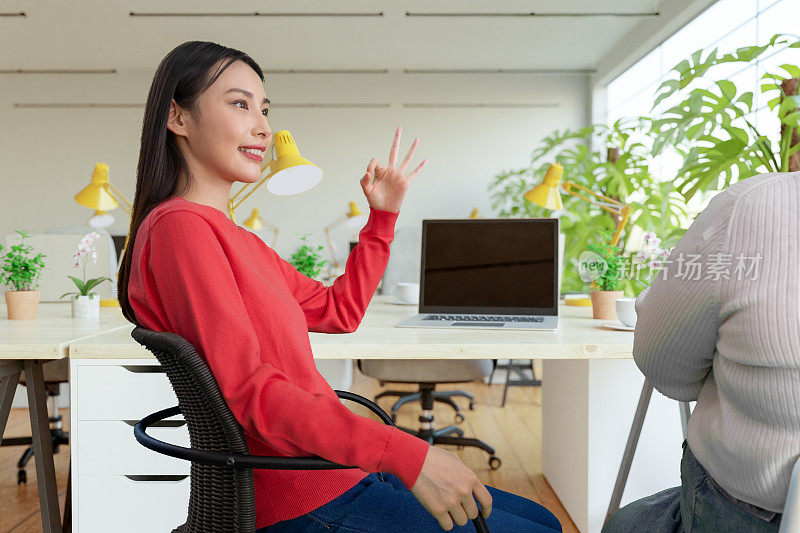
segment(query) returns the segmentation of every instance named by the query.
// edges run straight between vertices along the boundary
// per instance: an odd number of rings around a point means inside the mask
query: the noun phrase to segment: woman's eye
[[[266,116],[270,115],[269,114],[269,109],[265,109],[261,112]]]
[[[247,105],[245,101],[237,101],[233,103],[235,104],[233,105],[235,105],[240,103],[245,104],[245,108],[246,110],[246,105]]]

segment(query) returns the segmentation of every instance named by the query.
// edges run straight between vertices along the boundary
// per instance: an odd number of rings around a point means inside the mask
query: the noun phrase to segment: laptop
[[[396,325],[400,327],[530,330],[555,330],[558,326],[558,247],[559,221],[555,218],[523,219],[505,219],[457,219],[423,220],[421,256],[419,313]]]

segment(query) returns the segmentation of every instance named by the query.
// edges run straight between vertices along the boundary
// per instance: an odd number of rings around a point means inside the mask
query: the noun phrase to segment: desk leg
[[[42,362],[38,360],[25,360],[26,382],[32,433],[34,454],[37,474],[37,480],[43,529],[43,533],[62,533],[62,527],[60,514],[49,422],[46,401],[46,395],[42,369]]]
[[[71,460],[70,463],[68,473],[65,506],[63,513],[63,533],[72,533],[71,520],[71,510],[72,506],[71,497]]]
[[[653,388],[649,381],[645,379],[623,456],[620,467],[611,498],[605,521],[607,522],[609,519],[619,508],[622,497],[631,467],[636,449],[643,426],[646,413],[652,396]]]
[[[20,373],[23,367],[22,363],[18,361],[4,361],[0,363],[0,444],[2,440],[9,415],[14,395],[18,384]]]

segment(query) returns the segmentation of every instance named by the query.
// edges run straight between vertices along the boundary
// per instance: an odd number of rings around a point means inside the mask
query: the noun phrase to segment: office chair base
[[[501,466],[502,462],[499,457],[495,457],[495,449],[479,439],[463,437],[463,431],[459,428],[455,426],[450,426],[437,430],[432,431],[428,430],[415,430],[406,427],[396,426],[402,430],[418,437],[432,445],[442,444],[447,445],[454,445],[460,448],[466,446],[479,448],[490,454],[489,461],[489,466],[491,470],[496,470]],[[453,432],[458,436],[450,436]]]
[[[459,390],[447,391],[438,391],[434,390],[432,393],[434,402],[438,402],[445,403],[451,406],[456,412],[454,416],[456,423],[461,424],[465,419],[459,407],[451,398],[461,396],[469,399],[469,410],[475,410],[475,403],[473,395],[464,391]],[[387,396],[396,396],[400,397],[396,403],[391,407],[390,414],[392,420],[396,422],[396,418],[399,408],[408,403],[415,402],[421,400],[421,396],[420,392],[389,390],[380,393],[373,398],[376,402],[381,398]]]
[[[34,454],[32,446],[29,446],[24,452],[17,463],[18,475],[17,484],[19,485],[27,483],[27,474],[25,468],[27,464]],[[69,434],[61,429],[59,428],[51,428],[51,442],[53,453],[58,453],[59,449],[59,445],[69,445]]]

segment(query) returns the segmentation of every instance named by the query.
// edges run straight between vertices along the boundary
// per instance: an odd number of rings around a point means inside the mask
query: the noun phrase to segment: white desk
[[[393,305],[388,296],[375,296],[358,330],[350,334],[309,334],[315,359],[400,358],[463,359],[467,358],[544,359],[543,386],[542,458],[544,475],[581,531],[599,531],[604,519],[644,378],[631,360],[633,333],[600,329],[589,308],[561,307],[560,329],[556,332],[394,328],[396,323],[417,312],[414,306]],[[157,363],[152,354],[130,338],[131,326],[69,345],[72,374],[73,507],[77,524],[86,517],[80,533],[92,533],[107,513],[127,513],[113,494],[125,495],[136,509],[147,507],[159,527],[179,525],[181,517],[163,515],[174,500],[184,505],[188,494],[188,463],[155,455],[135,443],[130,422],[157,410],[177,404],[164,374],[142,371]],[[679,467],[682,437],[677,403],[655,393],[623,498],[624,503],[679,483]],[[162,437],[178,444],[185,441],[185,427],[162,428]],[[79,498],[87,497],[87,508],[79,509]],[[538,453],[538,443],[531,443],[531,453]],[[138,530],[148,525],[138,521]],[[83,451],[84,434],[88,445]]]
[[[67,357],[69,343],[123,327],[128,324],[118,308],[102,308],[99,319],[72,319],[70,303],[61,303],[40,303],[37,318],[30,320],[8,320],[6,305],[0,306],[0,396],[0,444],[3,436],[21,370],[25,370],[28,399],[43,531],[49,533],[62,531],[62,520],[59,514],[59,507],[42,368],[43,362]],[[68,530],[70,526],[69,513],[65,508],[63,528]],[[70,489],[68,484],[68,503]]]

